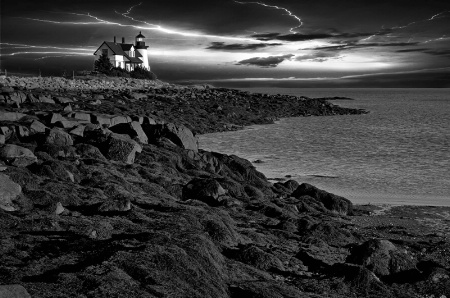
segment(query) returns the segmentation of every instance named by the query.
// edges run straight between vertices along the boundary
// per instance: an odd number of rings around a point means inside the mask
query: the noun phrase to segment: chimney
[[[122,37],[122,44],[125,44],[125,39],[126,38]]]
[[[116,36],[114,36],[114,43],[116,43]]]

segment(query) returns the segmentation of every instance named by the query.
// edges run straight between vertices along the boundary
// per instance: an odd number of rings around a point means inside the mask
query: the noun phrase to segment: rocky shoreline
[[[235,156],[199,150],[195,134],[239,129],[246,125],[271,123],[282,117],[318,115],[365,114],[365,111],[338,107],[325,100],[291,96],[257,94],[208,86],[177,86],[157,81],[86,78],[72,81],[59,78],[28,78],[0,77],[0,222],[1,226],[0,267],[0,297],[352,297],[450,297],[449,208],[404,207],[378,212],[374,206],[354,206],[350,201],[307,184],[294,181],[271,183],[248,161]]]

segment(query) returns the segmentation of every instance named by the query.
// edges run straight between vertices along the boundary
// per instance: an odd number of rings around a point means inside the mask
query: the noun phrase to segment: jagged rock
[[[26,148],[19,146],[11,144],[6,144],[0,148],[0,158],[4,160],[10,164],[17,167],[25,167],[36,162],[37,162],[37,158],[32,151]]]
[[[155,140],[159,138],[166,138],[182,148],[192,150],[195,152],[198,152],[198,140],[189,129],[182,125],[178,126],[172,123],[167,124],[147,125],[143,124],[143,128],[150,141],[151,140]]]
[[[45,133],[46,129],[48,129],[44,124],[39,121],[35,120],[34,119],[30,125],[30,131],[33,133]]]
[[[313,198],[317,200],[322,203],[329,210],[342,214],[351,214],[353,210],[353,204],[347,199],[327,192],[319,189],[307,183],[302,183],[292,194],[293,197],[299,198],[303,196],[308,196]]]
[[[57,113],[52,113],[47,117],[49,118],[48,123],[53,124],[59,121],[62,121],[66,120],[61,114]]]
[[[62,146],[69,146],[73,145],[73,141],[70,135],[61,129],[55,128],[52,129],[47,131],[45,141],[48,144],[52,144]]]
[[[0,121],[17,121],[26,116],[26,114],[15,112],[0,111]]]
[[[142,148],[139,144],[126,135],[122,135],[114,133],[111,133],[107,141],[103,145],[105,156],[109,159],[117,161],[126,162],[124,163],[130,164],[134,163],[135,156],[136,152],[141,152]]]
[[[220,184],[214,179],[207,179],[195,178],[183,187],[182,194],[182,200],[199,200],[204,202],[212,206],[218,206],[222,200],[221,196],[225,195],[227,193]]]
[[[26,102],[25,101],[27,97],[23,92],[14,92],[9,94],[10,98],[10,101],[20,104],[24,102]]]
[[[13,205],[12,200],[13,200],[22,193],[22,189],[20,185],[11,180],[8,176],[0,173],[0,208],[6,211],[14,211],[16,210]],[[1,289],[0,292],[1,294]]]
[[[134,139],[136,138],[140,143],[147,144],[148,142],[148,138],[144,131],[143,131],[142,127],[139,123],[139,122],[134,121],[130,123],[124,123],[118,124],[109,128],[112,131],[119,134],[126,134],[130,136],[130,137]]]
[[[52,99],[51,98],[51,97],[44,95],[42,95],[42,94],[38,96],[39,103],[40,102],[45,103],[49,103],[53,104],[56,102]]]
[[[84,136],[84,133],[86,126],[82,125],[77,125],[77,126],[70,130],[69,133],[70,134],[75,136],[82,137]]]
[[[365,242],[354,250],[351,255],[346,260],[351,263],[362,265],[373,272],[379,277],[383,277],[407,271],[416,269],[412,256],[407,254],[406,252],[399,249],[391,242],[387,240],[373,239]]]
[[[12,284],[14,285],[0,285],[0,298],[31,298],[31,296],[23,286],[16,284]]]
[[[55,214],[58,215],[62,214],[65,210],[65,209],[61,203],[62,202],[57,202],[55,209]]]

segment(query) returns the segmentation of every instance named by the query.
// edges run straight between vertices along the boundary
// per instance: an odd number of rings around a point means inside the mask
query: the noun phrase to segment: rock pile
[[[420,238],[414,234],[390,232],[384,228],[360,228],[352,223],[353,204],[346,199],[305,184],[289,181],[272,184],[248,161],[235,156],[199,150],[195,135],[184,123],[199,130],[209,124],[212,118],[181,118],[176,121],[162,118],[160,112],[185,101],[197,117],[209,108],[199,104],[208,101],[211,108],[221,101],[222,110],[215,106],[216,111],[226,111],[225,100],[215,98],[227,95],[231,105],[252,102],[252,94],[233,100],[239,91],[204,89],[194,92],[190,89],[158,89],[136,93],[147,95],[135,100],[131,93],[30,91],[16,86],[2,86],[4,100],[0,108],[0,297],[256,297],[432,297],[450,294],[448,241],[433,235]],[[336,111],[333,107],[321,103],[315,111]],[[289,104],[312,108],[296,97]],[[271,100],[261,104],[269,104],[282,98],[260,95]],[[11,102],[11,95],[26,99],[20,102]],[[149,111],[141,108],[150,103],[154,107]],[[258,114],[256,102],[250,113]],[[183,97],[172,96],[181,90]],[[194,100],[207,95],[210,99]],[[191,100],[184,100],[189,91]],[[288,108],[280,102],[279,109]],[[158,94],[151,98],[148,92]]]
[[[25,103],[32,103],[39,107],[48,104],[60,104],[70,110],[76,101],[79,109],[91,111],[108,110],[112,114],[123,112],[132,115],[146,115],[153,119],[163,119],[168,122],[184,125],[195,133],[202,133],[233,130],[239,129],[246,125],[259,124],[269,124],[282,117],[339,115],[344,114],[365,114],[363,110],[342,108],[331,104],[323,99],[314,99],[296,96],[260,94],[222,88],[213,88],[209,86],[181,86],[171,85],[157,81],[138,80],[118,78],[105,81],[94,79],[76,81],[75,88],[71,85],[74,81],[58,78],[0,78],[0,101],[18,107]],[[39,88],[30,88],[30,85],[40,86]],[[77,86],[87,84],[82,88]],[[97,120],[103,124],[102,119]]]

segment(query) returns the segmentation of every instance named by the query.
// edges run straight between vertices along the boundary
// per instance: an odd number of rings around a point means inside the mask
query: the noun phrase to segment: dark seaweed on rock
[[[388,227],[364,228],[354,224],[354,206],[350,201],[307,184],[301,184],[291,180],[273,184],[248,161],[236,156],[198,150],[196,137],[192,132],[221,131],[255,123],[269,123],[280,117],[308,115],[329,115],[362,112],[333,106],[324,101],[289,96],[254,94],[233,90],[204,87],[184,87],[134,80],[97,82],[92,80],[70,82],[62,79],[22,78],[0,78],[0,242],[0,297],[261,297],[433,297],[450,296],[448,239],[435,235],[423,236]]]

